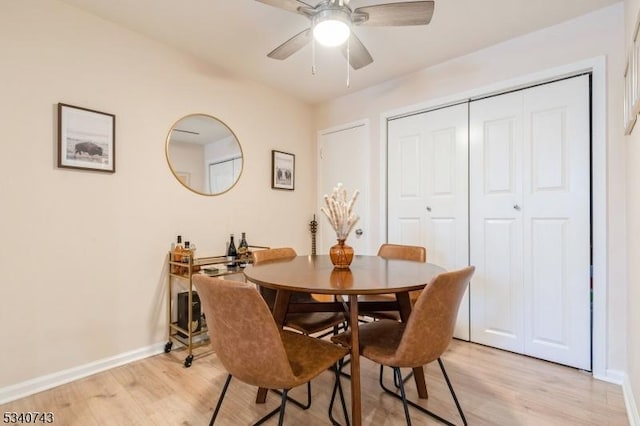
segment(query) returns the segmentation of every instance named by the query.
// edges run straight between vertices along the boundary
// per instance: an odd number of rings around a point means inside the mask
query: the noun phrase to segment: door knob
[[[357,237],[359,237],[363,235],[363,230],[360,228],[359,228],[355,230],[355,233]]]
[[[430,206],[427,206],[426,209],[427,211],[431,212],[431,210],[432,210]]]
[[[516,204],[513,206],[514,210],[519,211],[521,210],[521,207],[517,204]]]

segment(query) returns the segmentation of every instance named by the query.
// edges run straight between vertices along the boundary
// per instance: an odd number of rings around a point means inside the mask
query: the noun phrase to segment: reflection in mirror
[[[241,147],[234,133],[221,121],[211,116],[203,114],[191,114],[177,121],[171,129],[167,138],[166,147],[167,160],[174,175],[183,185],[195,192],[205,195],[216,195],[227,191],[233,187],[240,177],[243,165],[243,160]]]

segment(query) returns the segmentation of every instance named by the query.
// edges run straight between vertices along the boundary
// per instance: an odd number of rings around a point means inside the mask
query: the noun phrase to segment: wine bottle
[[[172,253],[172,260],[175,262],[182,262],[182,254],[184,250],[182,243],[182,236],[178,234],[177,239],[177,243],[174,245]],[[171,272],[175,274],[181,273],[181,267],[177,265],[171,265]]]
[[[235,262],[238,254],[236,248],[234,241],[234,234],[230,234],[230,240],[229,245],[227,251],[227,267],[228,267],[232,268],[236,266]]]
[[[181,262],[184,264],[188,265],[192,261],[192,257],[193,253],[190,246],[190,242],[185,240],[184,247],[181,258]],[[189,272],[189,268],[190,267],[186,266],[182,268],[182,274],[188,274]]]
[[[241,241],[238,248],[238,256],[241,263],[240,264],[241,267],[245,267],[247,265],[248,261],[249,252],[249,248],[248,244],[246,240],[246,233],[242,231]]]

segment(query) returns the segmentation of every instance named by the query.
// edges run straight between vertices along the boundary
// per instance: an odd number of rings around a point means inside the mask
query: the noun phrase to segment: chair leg
[[[406,384],[413,376],[413,371],[411,371],[401,380]],[[399,389],[400,387],[398,380],[394,373],[394,383],[395,387]]]
[[[383,382],[383,367],[381,364],[380,379],[380,384],[384,391],[395,398],[401,400],[409,405],[449,426],[455,426],[454,424],[410,400],[398,395],[393,391],[385,386]],[[467,422],[449,379],[444,369],[444,366],[440,358],[438,358],[439,364],[450,391],[463,422],[463,426],[467,426]],[[400,388],[401,394],[404,393],[404,384],[400,376],[395,380],[399,383],[403,383]],[[409,425],[410,421],[407,416],[407,424]],[[401,374],[395,372],[395,366],[394,369],[394,374]]]
[[[331,421],[333,426],[341,426],[335,419],[332,414],[336,393],[338,390],[340,397],[341,403],[346,423],[346,426],[350,426],[350,423],[345,400],[344,395],[341,384],[340,377],[340,373],[342,361],[341,359],[334,368],[335,374],[335,381],[329,406],[329,417]]]
[[[394,381],[396,381],[400,390],[402,402],[403,402],[403,407],[405,415],[407,426],[411,426],[411,421],[408,406],[407,400],[404,387],[404,381],[403,383],[401,372],[399,367],[393,367],[394,375]]]
[[[268,413],[261,418],[255,423],[251,426],[258,426],[263,424],[272,417],[276,414],[279,414],[279,425],[281,425],[284,417],[284,413],[287,399],[289,401],[294,401],[290,398],[288,398],[288,389],[281,391],[275,391],[281,395],[281,402],[280,406],[279,406]]]
[[[284,417],[287,399],[288,389],[284,389],[282,394],[281,403],[279,414],[279,417],[278,426],[282,426],[283,424]]]
[[[311,396],[311,382],[307,382],[307,402],[305,403],[304,404],[293,398],[289,397],[287,397],[290,402],[304,410],[306,410],[310,408],[312,403]],[[273,392],[279,394],[277,395],[282,395],[282,391],[274,389],[272,389]]]
[[[438,357],[438,362],[446,382],[448,386],[453,399],[456,405],[456,406],[465,426],[467,425],[467,422],[454,390],[446,372],[443,362],[440,357],[439,359]]]
[[[227,389],[232,378],[232,374],[229,374],[223,387],[222,391],[220,395],[213,414],[209,424],[209,426],[212,426],[214,423],[219,411],[227,390]]]

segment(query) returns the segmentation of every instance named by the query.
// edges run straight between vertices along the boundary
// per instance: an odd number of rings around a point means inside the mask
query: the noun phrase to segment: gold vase
[[[354,251],[352,247],[345,244],[345,239],[337,239],[338,243],[330,248],[329,254],[332,262],[335,268],[342,269],[350,268],[349,267],[353,259]]]

